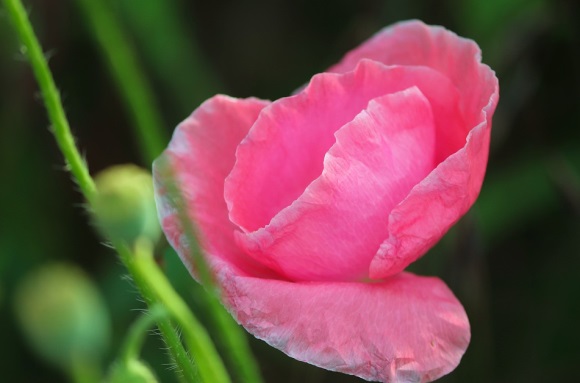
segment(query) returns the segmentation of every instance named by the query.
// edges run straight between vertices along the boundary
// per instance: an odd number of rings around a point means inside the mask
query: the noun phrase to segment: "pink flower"
[[[486,167],[492,117],[498,98],[498,83],[493,71],[481,63],[478,45],[440,27],[430,27],[416,20],[389,26],[352,51],[327,72],[314,76],[308,85],[296,95],[272,102],[255,99],[239,99],[218,95],[205,102],[179,126],[163,156],[171,162],[186,197],[190,216],[198,227],[203,249],[222,289],[225,306],[246,330],[296,359],[329,369],[383,382],[429,382],[451,372],[458,364],[470,341],[469,323],[464,309],[446,285],[437,278],[417,276],[402,270],[429,250],[470,207],[479,193]],[[170,206],[164,187],[165,174],[155,169],[156,194],[160,216],[166,236],[193,273],[192,263],[178,218]]]

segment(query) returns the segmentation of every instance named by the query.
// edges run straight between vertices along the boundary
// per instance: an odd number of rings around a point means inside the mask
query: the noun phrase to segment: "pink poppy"
[[[253,98],[240,99],[219,95],[209,99],[180,124],[163,156],[172,165],[187,201],[190,219],[197,225],[203,250],[222,290],[224,303],[235,319],[251,333],[294,358],[325,368],[381,382],[430,382],[455,369],[470,341],[470,327],[464,308],[446,285],[438,278],[418,276],[402,270],[428,251],[471,206],[480,191],[486,167],[492,117],[498,100],[498,82],[492,70],[482,63],[478,45],[441,27],[428,26],[418,21],[408,21],[386,28],[346,55],[338,64],[312,78],[309,84],[295,95],[272,102]],[[186,241],[174,210],[170,206],[164,185],[166,175],[155,168],[156,199],[165,235],[195,276]]]

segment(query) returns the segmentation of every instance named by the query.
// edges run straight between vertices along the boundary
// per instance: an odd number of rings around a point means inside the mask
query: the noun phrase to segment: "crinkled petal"
[[[384,242],[371,264],[370,276],[374,278],[381,278],[396,274],[431,248],[471,206],[479,193],[487,164],[491,119],[498,101],[499,87],[494,73],[488,66],[481,63],[481,52],[476,43],[471,40],[460,37],[442,27],[429,26],[417,20],[398,23],[384,29],[349,53],[336,65],[330,68],[330,72],[343,73],[352,71],[361,60],[370,59],[389,65],[427,66],[446,76],[454,85],[460,94],[459,109],[464,120],[463,125],[457,129],[450,126],[438,129],[437,159],[440,164],[430,175],[413,189],[410,194],[389,216],[389,237]]]
[[[452,371],[458,364],[468,345],[470,338],[469,323],[463,308],[445,284],[437,278],[415,276],[409,273],[402,273],[381,283],[295,282],[270,280],[234,275],[224,266],[219,274],[224,290],[224,303],[239,323],[258,338],[296,359],[327,369],[355,375],[367,380],[394,383],[420,383],[432,381]]]
[[[350,52],[337,64],[329,69],[330,72],[344,73],[353,70],[361,59],[371,59],[388,65],[425,66],[432,68],[449,78],[457,87],[462,96],[462,102],[466,109],[473,109],[473,105],[481,103],[473,89],[481,84],[471,82],[480,76],[481,51],[474,41],[460,37],[453,32],[439,26],[431,26],[417,20],[399,22],[385,28]]]
[[[362,60],[354,71],[342,75],[327,73],[316,75],[304,91],[294,96],[277,100],[263,110],[255,124],[238,148],[234,168],[226,180],[225,195],[230,211],[230,219],[244,231],[250,232],[266,226],[279,211],[288,206],[300,196],[308,185],[322,173],[324,156],[335,142],[334,133],[364,109],[373,98],[417,86],[429,101],[432,107],[437,130],[436,147],[437,152],[436,159],[440,156],[438,147],[459,149],[464,143],[468,131],[463,129],[464,123],[459,108],[459,95],[456,88],[442,75],[426,67],[388,67],[370,60]],[[443,130],[453,131],[456,137],[452,144],[438,137]]]
[[[191,219],[197,226],[203,247],[211,254],[217,254],[239,269],[254,275],[271,275],[266,269],[238,249],[234,242],[233,235],[235,226],[229,221],[227,207],[223,196],[224,190],[224,180],[234,164],[236,147],[247,133],[262,109],[267,106],[269,102],[252,98],[246,99],[237,99],[226,96],[218,95],[206,101],[178,126],[168,147],[161,157],[168,160],[176,176],[188,206]],[[167,176],[161,171],[158,160],[153,164],[157,206],[161,223],[168,239],[174,247],[183,241],[183,232],[175,211],[171,206],[164,184]],[[181,255],[186,256],[187,251],[182,251]]]
[[[451,47],[455,38],[459,40],[459,46],[464,48],[455,60],[462,62],[454,64],[457,70],[463,70],[464,78],[458,78],[457,74],[449,73],[450,78],[458,82],[457,86],[462,94],[461,107],[469,133],[465,142],[460,149],[443,160],[432,173],[412,189],[409,196],[392,211],[389,217],[389,236],[382,244],[371,264],[370,274],[371,278],[383,278],[398,273],[428,251],[471,207],[479,194],[484,179],[488,156],[492,119],[499,97],[498,79],[490,68],[480,62],[481,57],[477,46],[468,40],[458,38],[452,33],[439,27],[437,43],[442,45],[445,41]],[[425,29],[432,29],[420,24],[412,23],[407,28],[418,28],[424,31],[423,36],[428,36]]]
[[[371,262],[370,277],[378,279],[393,275],[403,270],[411,263],[428,251],[473,204],[479,193],[484,177],[487,163],[491,128],[491,118],[497,102],[497,91],[490,96],[489,103],[482,111],[482,122],[470,132],[465,147],[445,160],[426,178],[413,188],[407,197],[390,214],[388,227],[389,237],[382,243],[378,252]]]
[[[434,153],[435,131],[432,112],[429,102],[417,87],[373,99],[365,110],[335,133],[336,141],[325,156],[323,172],[292,205],[276,215],[269,225],[252,233],[238,233],[237,239],[247,252],[291,280],[360,280],[368,278],[370,261],[387,235],[387,214],[407,195],[411,188],[426,176],[434,167]]]
[[[362,60],[354,71],[342,75],[325,73],[315,77],[307,88],[301,94],[277,101],[262,111],[258,119],[238,148],[234,168],[226,180],[225,197],[229,207],[231,220],[239,226],[245,234],[267,229],[270,222],[281,230],[273,235],[277,237],[284,234],[285,228],[277,222],[275,217],[287,208],[292,209],[292,205],[312,182],[322,174],[325,154],[336,141],[334,133],[367,107],[369,100],[416,86],[429,101],[435,125],[435,166],[437,162],[439,140],[439,131],[463,126],[463,119],[457,108],[459,104],[457,90],[445,77],[427,67],[388,67],[370,60]],[[368,268],[370,254],[347,254],[342,252],[335,254],[333,258],[320,263],[321,256],[314,255],[312,264],[320,270],[331,262],[341,263],[341,257],[351,258],[362,256]],[[276,268],[273,256],[261,257],[264,252],[253,245],[248,248],[248,253],[269,266]],[[303,254],[308,246],[311,253],[319,248],[316,244],[296,238],[295,247],[300,247]],[[356,106],[357,113],[350,109],[344,123],[335,119],[353,105],[351,99]],[[336,270],[334,278],[343,273],[346,266],[343,261],[343,269],[334,265],[328,271]],[[266,235],[256,243],[264,249],[270,241]],[[377,212],[383,216],[382,224],[386,227],[389,210]],[[360,264],[352,269],[351,277],[360,274]],[[296,214],[285,212],[284,216],[292,221]],[[465,135],[460,140],[465,141]]]

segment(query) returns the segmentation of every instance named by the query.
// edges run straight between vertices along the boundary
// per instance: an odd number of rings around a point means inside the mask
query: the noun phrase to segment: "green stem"
[[[225,310],[219,299],[221,295],[219,287],[215,282],[211,272],[198,244],[196,230],[187,213],[189,211],[172,170],[167,162],[159,160],[158,164],[161,174],[166,174],[165,185],[169,198],[178,216],[179,222],[189,245],[190,253],[201,283],[207,290],[208,294],[202,295],[212,319],[212,324],[216,325],[217,329],[216,333],[223,348],[228,361],[242,382],[255,383],[262,382],[260,371],[257,363],[248,344],[246,335]]]
[[[177,183],[177,178],[166,158],[162,157],[156,163],[159,169],[159,173],[166,175],[164,178],[164,186],[166,187],[170,202],[175,210],[183,232],[188,242],[191,257],[201,284],[206,288],[210,295],[215,295],[219,296],[219,287],[215,282],[209,266],[204,257],[198,244],[196,230],[187,212],[189,211],[179,187]]]
[[[173,109],[180,113],[190,113],[193,107],[212,95],[224,92],[223,87],[213,69],[204,56],[197,40],[186,27],[192,25],[192,20],[195,15],[179,12],[183,1],[175,0],[150,1],[136,0],[116,0],[114,5],[118,10],[127,26],[127,31],[131,31],[135,41],[160,82],[175,101]],[[164,33],[152,33],[151,25],[155,25],[157,29]],[[134,12],[138,6],[140,12]],[[187,25],[183,22],[187,18]],[[171,44],[166,43],[171,40]]]
[[[39,85],[57,143],[65,158],[66,164],[87,200],[91,202],[96,192],[96,188],[83,159],[76,147],[61,101],[60,96],[53,79],[46,60],[24,8],[20,0],[3,0],[8,14],[23,46],[22,51],[29,59]]]
[[[159,329],[166,343],[169,347],[171,355],[187,382],[199,382],[197,367],[189,356],[182,343],[180,337],[169,318],[162,318],[157,323]],[[164,303],[154,293],[153,286],[150,285],[147,278],[144,274],[136,261],[136,257],[125,243],[113,240],[112,241],[113,246],[119,255],[121,260],[127,269],[145,302],[150,307]]]
[[[175,291],[155,262],[153,255],[153,247],[149,240],[141,239],[135,243],[134,262],[135,272],[146,280],[146,284],[150,289],[149,294],[163,304],[182,328],[185,340],[192,355],[197,364],[200,376],[204,382],[213,383],[230,382],[227,372],[208,334],[201,324],[189,309],[186,304]]]
[[[156,323],[168,317],[168,311],[161,305],[157,304],[150,307],[149,310],[138,318],[131,327],[128,333],[121,353],[123,361],[128,364],[132,360],[139,359],[140,350],[141,350],[147,333],[154,325]]]
[[[78,4],[92,28],[94,34],[97,39],[110,67],[113,76],[126,104],[131,116],[143,159],[149,164],[161,153],[168,141],[163,128],[164,124],[155,106],[153,94],[139,65],[131,45],[128,41],[113,13],[104,0],[77,0]]]
[[[216,332],[220,343],[223,347],[225,356],[241,382],[254,383],[258,383],[262,382],[260,370],[249,346],[246,335],[243,331],[232,318],[230,314],[224,309],[220,301],[212,294],[207,294],[207,305],[209,313],[212,319],[212,323],[218,328]]]
[[[20,0],[3,0],[8,14],[23,45],[25,51],[29,59],[43,95],[45,104],[48,110],[49,118],[53,125],[53,133],[60,149],[73,176],[78,183],[85,198],[91,204],[97,192],[94,182],[90,175],[86,165],[76,148],[62,104],[52,76],[24,8]],[[181,342],[177,332],[169,319],[159,320],[158,326],[164,338],[175,361],[188,382],[196,382],[195,368]],[[149,306],[159,301],[150,293],[151,289],[146,280],[139,274],[131,253],[127,246],[122,243],[114,243],[117,252],[132,276],[135,283]]]

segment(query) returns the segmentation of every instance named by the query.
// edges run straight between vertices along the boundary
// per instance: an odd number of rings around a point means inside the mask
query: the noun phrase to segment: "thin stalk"
[[[183,331],[184,337],[189,349],[197,363],[200,376],[204,382],[212,383],[231,382],[219,355],[205,329],[189,309],[186,304],[173,288],[170,283],[154,261],[152,243],[146,239],[140,239],[136,241],[133,257],[134,261],[135,273],[143,277],[147,286],[150,288],[149,295],[161,302],[181,327]]]
[[[225,356],[233,370],[241,382],[250,383],[262,383],[262,379],[258,363],[254,357],[249,345],[246,334],[238,324],[234,321],[229,313],[224,308],[218,298],[214,295],[208,294],[208,302],[209,312],[212,319],[212,323],[217,327],[217,334],[219,341],[223,346]]]
[[[130,31],[144,58],[151,64],[151,68],[161,84],[171,96],[177,106],[172,105],[175,111],[183,114],[190,113],[193,108],[207,98],[216,93],[224,93],[224,88],[212,67],[205,58],[195,35],[187,27],[192,25],[195,15],[180,13],[183,2],[178,0],[115,0],[114,7],[119,10],[120,15],[126,26],[126,30]],[[157,30],[164,33],[155,33],[150,26],[155,25]],[[134,12],[137,7],[140,12]],[[171,44],[166,43],[171,40]]]
[[[64,111],[59,93],[54,82],[46,60],[22,3],[18,0],[3,0],[6,9],[20,40],[23,45],[21,50],[29,59],[35,76],[39,84],[41,92],[52,126],[52,130],[58,145],[65,158],[66,166],[71,172],[86,199],[91,202],[96,192],[96,187],[89,173],[85,162],[77,149]]]
[[[158,160],[161,174],[166,174],[165,185],[169,198],[178,216],[179,222],[189,245],[191,259],[193,260],[200,282],[207,290],[208,294],[202,295],[213,323],[217,328],[216,335],[223,346],[225,356],[242,382],[253,383],[260,383],[262,380],[259,367],[253,355],[244,332],[232,319],[230,315],[226,312],[219,299],[221,295],[219,287],[215,282],[209,266],[202,253],[198,244],[196,230],[187,213],[189,211],[171,168],[166,161]]]
[[[181,371],[186,382],[199,382],[200,378],[198,372],[198,367],[189,356],[182,343],[179,335],[169,318],[161,318],[157,323],[159,329],[165,341],[169,347],[171,356]],[[135,284],[148,307],[152,307],[156,305],[161,305],[165,306],[159,298],[153,293],[154,289],[148,282],[147,276],[143,274],[142,270],[137,264],[135,255],[125,243],[118,241],[112,240],[111,243],[119,255],[120,259],[128,270]]]
[[[129,330],[121,353],[122,358],[125,363],[129,363],[131,360],[138,359],[147,333],[157,322],[168,317],[168,312],[162,305],[156,304],[158,305],[152,305],[149,310],[138,318],[133,324]]]
[[[94,182],[90,175],[86,164],[82,159],[75,144],[55,83],[25,10],[20,0],[3,0],[8,15],[12,22],[20,40],[23,45],[23,49],[30,61],[44,99],[50,120],[53,125],[53,133],[70,171],[78,183],[85,198],[91,204],[97,192]],[[169,319],[159,320],[158,325],[172,356],[188,382],[196,382],[196,371],[194,365],[185,350],[177,332]],[[147,281],[141,274],[127,245],[120,243],[114,243],[114,247],[133,278],[134,282],[149,306],[158,302],[155,295],[151,294],[151,288],[147,285]]]
[[[133,49],[123,32],[118,21],[106,1],[98,0],[77,0],[78,5],[91,27],[94,35],[100,46],[109,66],[117,86],[123,97],[127,108],[133,121],[133,126],[143,159],[149,165],[161,153],[168,141],[167,136],[163,129],[164,124],[155,104],[153,94],[140,66]]]
[[[196,230],[188,214],[189,210],[182,195],[175,175],[171,166],[165,157],[161,157],[155,164],[160,169],[159,173],[165,175],[164,182],[171,205],[176,210],[179,222],[187,240],[189,245],[190,254],[200,283],[204,286],[210,295],[219,295],[219,287],[215,282],[209,266],[202,253],[198,244]]]

